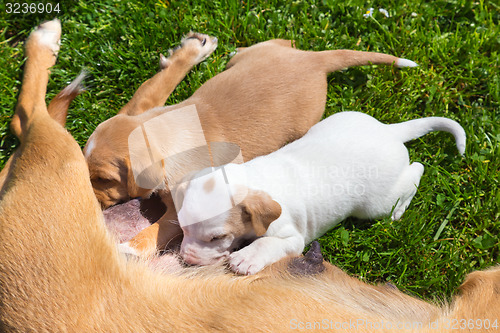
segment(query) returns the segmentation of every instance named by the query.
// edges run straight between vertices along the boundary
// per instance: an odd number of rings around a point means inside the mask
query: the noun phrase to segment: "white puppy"
[[[397,124],[385,125],[370,116],[356,112],[341,112],[326,119],[311,128],[304,137],[269,155],[256,158],[244,164],[228,164],[223,167],[202,171],[180,186],[176,193],[184,196],[178,218],[185,235],[181,247],[181,255],[187,263],[205,265],[228,258],[232,270],[242,274],[253,274],[288,255],[299,255],[303,250],[305,245],[323,234],[342,220],[350,216],[366,219],[378,218],[392,214],[394,221],[400,218],[416,192],[424,167],[419,163],[409,164],[408,152],[403,143],[436,130],[448,131],[454,135],[459,152],[464,154],[466,136],[462,127],[455,121],[445,118],[435,117],[413,120]],[[252,243],[236,251],[245,241]]]

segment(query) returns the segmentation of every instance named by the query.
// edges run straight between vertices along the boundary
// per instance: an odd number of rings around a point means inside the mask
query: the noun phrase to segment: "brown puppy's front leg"
[[[118,114],[137,115],[155,107],[163,106],[171,93],[191,68],[202,61],[212,53],[217,46],[217,39],[206,35],[191,32],[183,38],[180,46],[172,51],[169,58],[162,57],[160,60],[161,71],[140,86],[132,98],[119,112]]]
[[[182,230],[178,223],[177,214],[171,194],[162,195],[162,200],[167,207],[166,213],[156,222],[141,231],[134,237],[132,239],[121,246],[122,252],[131,253],[144,257],[150,257],[156,254],[158,250],[173,249],[180,245],[182,238]]]

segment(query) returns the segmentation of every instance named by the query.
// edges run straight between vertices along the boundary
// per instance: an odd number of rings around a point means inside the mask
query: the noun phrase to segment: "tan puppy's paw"
[[[265,257],[265,253],[259,252],[255,247],[251,246],[247,246],[240,250],[232,253],[229,257],[229,264],[231,269],[236,273],[246,275],[252,275],[257,273],[263,269],[267,265],[267,261]]]
[[[178,56],[182,57],[186,60],[188,60],[194,65],[198,64],[207,58],[211,54],[212,54],[217,47],[218,43],[218,39],[207,35],[194,32],[189,32],[181,41],[181,45],[177,47],[170,51],[171,55],[169,59]],[[165,59],[163,59],[160,66],[165,67]]]
[[[36,30],[32,34],[30,39],[37,42],[41,46],[46,46],[57,56],[60,47],[61,27],[61,22],[57,19],[53,19],[55,20],[45,22],[38,26]]]

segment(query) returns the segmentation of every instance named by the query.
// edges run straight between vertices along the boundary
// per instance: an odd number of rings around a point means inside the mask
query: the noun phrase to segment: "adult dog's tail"
[[[396,124],[386,125],[389,126],[395,135],[405,142],[418,138],[432,131],[445,131],[450,133],[455,137],[457,148],[461,155],[465,154],[466,135],[462,126],[455,121],[444,117],[428,117],[426,118],[416,119]]]
[[[82,83],[86,75],[86,72],[81,72],[72,82],[55,96],[52,100],[48,106],[48,112],[50,116],[63,126],[65,125],[66,120],[69,106],[75,97],[84,91],[83,85]]]
[[[311,56],[316,57],[315,63],[323,67],[324,71],[328,73],[348,68],[354,66],[358,66],[374,64],[380,64],[391,65],[393,64],[397,67],[414,67],[418,66],[416,63],[410,60],[396,57],[388,54],[373,52],[369,52],[349,50],[328,50],[330,51],[311,52]]]

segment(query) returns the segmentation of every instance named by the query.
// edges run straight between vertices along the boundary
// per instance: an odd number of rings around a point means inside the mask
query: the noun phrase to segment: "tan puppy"
[[[237,277],[215,270],[163,276],[134,261],[128,262],[118,252],[104,226],[101,208],[93,192],[86,163],[78,145],[68,132],[63,129],[59,115],[67,112],[59,94],[53,102],[61,107],[47,112],[44,99],[49,67],[54,64],[60,30],[59,21],[52,21],[41,25],[26,42],[27,59],[24,78],[13,126],[21,141],[20,147],[1,174],[0,191],[0,332],[284,332],[307,327],[310,332],[338,328],[361,332],[399,332],[403,331],[446,332],[463,319],[489,320],[489,330],[480,329],[477,322],[471,332],[491,332],[500,308],[500,268],[471,274],[462,287],[462,294],[449,306],[437,307],[404,294],[392,286],[372,286],[350,277],[337,268],[328,264],[314,272],[312,277],[300,273],[300,267],[307,264],[317,265],[319,260],[306,258],[288,259],[253,277]]]
[[[89,139],[84,150],[96,196],[104,207],[137,197],[147,197],[155,192],[161,196],[168,209],[164,217],[133,239],[129,245],[144,255],[149,255],[164,247],[176,235],[181,235],[181,229],[170,221],[178,219],[170,193],[173,186],[187,173],[207,167],[206,160],[214,162],[214,148],[210,147],[211,158],[204,156],[205,150],[192,151],[189,147],[199,147],[197,139],[201,137],[209,144],[216,142],[234,143],[241,151],[242,158],[239,163],[276,150],[285,144],[302,136],[313,125],[319,121],[324,111],[326,98],[328,73],[353,66],[372,64],[394,64],[400,67],[417,66],[414,62],[385,54],[345,50],[314,52],[303,51],[293,48],[290,40],[271,40],[243,49],[235,55],[227,65],[227,70],[214,77],[203,85],[187,100],[177,105],[145,111],[149,108],[162,105],[172,89],[164,89],[164,85],[171,87],[170,78],[161,72],[151,79],[151,84],[136,93],[133,99],[149,101],[148,107],[135,108],[128,105],[116,116],[100,124]],[[158,122],[162,115],[188,106],[195,107],[198,119],[193,120],[180,116],[175,120],[169,120],[158,130],[162,147],[150,141],[144,144],[151,150],[161,151],[164,156],[177,154],[181,156],[174,161],[157,163],[142,174],[142,185],[137,182],[137,172],[133,171],[130,153],[130,144],[137,141],[132,131]],[[199,58],[193,50],[197,50],[206,56],[206,46],[196,45],[196,40],[192,40],[191,44],[183,43],[181,48],[172,54],[168,70],[175,71],[175,83]],[[186,129],[182,121],[189,124],[199,120],[202,132],[195,135],[195,129]],[[147,162],[151,156],[145,147],[136,159]],[[218,152],[224,162],[211,164],[219,165],[234,161],[223,156],[232,152]],[[163,96],[162,100],[150,101],[148,96]],[[184,150],[190,153],[181,155]]]

